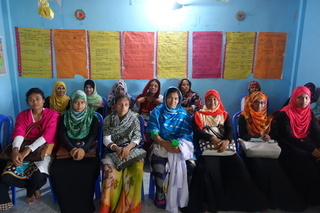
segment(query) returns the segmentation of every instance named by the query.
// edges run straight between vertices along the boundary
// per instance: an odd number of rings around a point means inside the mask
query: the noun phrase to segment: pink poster
[[[192,68],[193,66],[192,78],[221,78],[222,43],[222,32],[217,31],[213,32],[193,32],[193,55]]]

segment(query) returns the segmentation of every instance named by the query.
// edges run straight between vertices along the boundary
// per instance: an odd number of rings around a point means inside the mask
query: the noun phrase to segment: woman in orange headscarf
[[[287,211],[304,211],[307,207],[302,201],[286,176],[277,159],[265,158],[259,158],[245,157],[244,161],[253,179],[259,188],[269,200],[272,209],[281,209]],[[248,99],[247,99],[245,107],[238,120],[239,128],[239,137],[248,141],[254,138],[260,138],[265,141],[270,141],[272,136],[270,135],[272,116],[267,114],[267,106],[268,98],[263,92],[257,91],[252,93]]]
[[[303,86],[300,86],[295,88],[291,96],[289,104],[281,109],[276,117],[277,131],[277,139],[282,150],[279,160],[288,177],[306,204],[312,206],[316,206],[319,211],[320,209],[320,186],[319,182],[320,178],[320,129],[315,117],[310,107],[311,93],[307,87]]]
[[[195,139],[195,147],[199,146],[202,152],[198,159],[191,186],[188,210],[190,212],[203,212],[207,211],[211,212],[224,211],[246,211],[246,212],[263,210],[268,208],[268,203],[264,196],[259,191],[254,184],[244,164],[238,155],[234,153],[230,155],[223,155],[226,151],[228,146],[232,141],[233,136],[231,120],[229,115],[225,110],[219,94],[216,90],[208,90],[205,96],[205,107],[194,113],[194,123],[193,128]],[[216,152],[210,148],[207,153],[207,149],[203,149],[203,140],[208,146],[213,145]],[[211,128],[216,135],[208,133],[206,129]]]

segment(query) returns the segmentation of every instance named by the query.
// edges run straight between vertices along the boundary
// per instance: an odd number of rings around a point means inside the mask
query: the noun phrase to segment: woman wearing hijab
[[[118,95],[115,100],[115,106],[116,110],[107,116],[104,121],[104,140],[103,142],[106,148],[106,153],[102,160],[104,168],[104,176],[100,209],[100,213],[116,212],[127,213],[136,213],[141,211],[141,194],[143,174],[143,160],[139,160],[120,171],[118,171],[110,155],[113,152],[117,152],[121,159],[128,157],[131,149],[139,145],[141,138],[139,115],[129,109],[130,98],[124,95]]]
[[[130,104],[130,110],[133,106],[133,104],[132,97],[129,95],[126,82],[124,80],[120,79],[121,80],[117,80],[115,84],[113,85],[109,94],[108,97],[107,102],[108,100],[108,105],[107,114],[109,114],[114,111],[115,111],[115,100],[116,96],[121,95],[125,95],[129,97],[131,99]]]
[[[91,110],[96,111],[102,115],[103,115],[104,102],[103,101],[101,96],[97,93],[96,86],[95,82],[93,80],[89,79],[84,84],[84,90],[87,96],[88,106]]]
[[[184,107],[187,112],[191,115],[196,111],[202,108],[202,102],[200,96],[195,92],[191,90],[191,85],[192,87],[191,81],[187,79],[182,79],[179,83],[178,87],[182,94],[183,98],[182,103],[182,107]]]
[[[163,96],[160,93],[160,87],[161,85],[158,79],[151,79],[147,84],[143,90],[142,94],[138,95],[134,104],[133,109],[136,113],[137,112],[142,115],[142,116],[145,120],[147,125],[150,114],[151,111],[157,106],[161,104],[163,100]]]
[[[288,177],[305,203],[311,206],[316,206],[319,211],[320,203],[320,187],[319,183],[320,177],[320,171],[319,167],[320,159],[320,130],[314,115],[310,107],[311,92],[306,86],[300,86],[295,88],[291,96],[289,104],[281,109],[279,113],[277,114],[276,119],[277,140],[282,149],[279,160]]]
[[[13,143],[12,144],[13,149],[11,154],[12,160],[8,162],[3,172],[0,177],[0,210],[9,210],[13,205],[10,199],[8,190],[10,186],[13,186],[21,188],[26,188],[27,193],[26,198],[26,202],[29,204],[33,204],[35,200],[40,198],[40,189],[46,182],[49,175],[49,166],[53,158],[51,154],[52,149],[56,141],[56,133],[58,121],[60,116],[56,111],[46,108],[42,108],[45,101],[44,94],[39,88],[31,88],[26,94],[26,100],[30,108],[19,113],[16,119],[15,128],[12,134]],[[44,160],[40,161],[27,161],[23,159],[36,150],[45,143],[49,144]],[[20,150],[23,142],[26,137],[37,139],[30,145],[21,150]],[[38,126],[40,126],[43,132],[39,132]],[[29,133],[28,128],[32,128]]]
[[[222,103],[219,93],[215,90],[208,90],[205,96],[205,105],[203,109],[195,112],[193,129],[196,139],[208,142],[213,145],[217,152],[202,152],[197,161],[197,166],[193,176],[188,207],[189,212],[199,212],[236,211],[257,211],[267,209],[268,203],[264,196],[258,190],[254,184],[245,166],[239,156],[235,153],[227,155],[222,155],[226,151],[233,138],[231,120]],[[209,128],[215,131],[215,135],[204,130]]]
[[[259,83],[260,82],[255,81],[251,81],[249,84],[248,89],[248,95],[244,95],[246,96],[242,97],[241,102],[241,111],[245,110],[244,109],[244,107],[246,103],[247,98],[254,92],[257,91],[261,91],[261,87]]]
[[[290,182],[286,176],[277,159],[265,158],[244,157],[244,161],[254,181],[260,190],[269,200],[271,206],[268,208],[275,209],[279,209],[292,212],[304,211],[307,207],[302,201]],[[271,125],[273,117],[267,114],[267,106],[268,98],[262,91],[254,91],[247,100],[245,107],[238,120],[239,133],[239,137],[249,142],[253,138],[260,138],[267,143],[269,141],[274,138],[270,135]]]
[[[155,179],[156,191],[154,203],[156,207],[164,209],[170,212],[178,212],[178,207],[182,208],[187,206],[189,194],[189,189],[188,182],[190,181],[195,165],[193,158],[194,149],[193,148],[192,138],[193,134],[189,116],[185,110],[181,107],[182,99],[181,92],[175,87],[170,87],[164,94],[164,102],[152,110],[147,127],[147,131],[153,140],[153,147],[151,153],[151,157],[152,174]]]
[[[76,212],[89,213],[95,211],[93,200],[95,182],[99,173],[99,161],[98,157],[84,158],[85,153],[90,151],[93,144],[97,138],[99,127],[99,122],[95,112],[88,108],[86,94],[80,90],[76,90],[71,97],[71,108],[63,114],[59,122],[59,126],[60,146],[64,146],[69,152],[71,158],[63,159],[55,159],[52,164],[50,172],[60,209],[62,213]]]
[[[49,108],[54,110],[61,114],[67,110],[68,108],[69,110],[69,105],[70,97],[67,96],[66,93],[67,92],[65,83],[62,81],[56,81],[53,88],[52,93],[52,95],[47,97],[45,100],[44,108]]]

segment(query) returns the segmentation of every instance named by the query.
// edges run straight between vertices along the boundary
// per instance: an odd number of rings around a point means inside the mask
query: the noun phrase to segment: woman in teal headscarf
[[[64,146],[70,153],[70,158],[64,159],[55,159],[51,166],[51,174],[53,183],[61,212],[81,212],[85,213],[94,212],[94,207],[93,198],[95,181],[99,173],[99,159],[96,157],[88,158],[84,158],[85,153],[89,151],[97,137],[99,129],[99,122],[95,113],[95,112],[88,108],[87,103],[87,96],[82,90],[76,90],[71,97],[71,107],[61,117],[58,129],[61,143],[60,146]]]

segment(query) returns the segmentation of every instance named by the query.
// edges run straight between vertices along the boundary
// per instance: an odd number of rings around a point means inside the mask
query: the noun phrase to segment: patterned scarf
[[[252,93],[248,99],[244,108],[244,111],[240,114],[245,117],[246,121],[246,126],[248,133],[249,134],[256,137],[260,137],[262,133],[263,134],[269,134],[271,125],[271,122],[273,117],[271,115],[267,115],[267,103],[268,99],[266,95],[263,92],[257,91],[253,93]],[[259,112],[255,111],[253,107],[254,102],[258,100],[258,99],[262,99],[265,103],[265,106],[263,110]]]
[[[93,89],[93,93],[89,95],[87,94],[88,107],[94,111],[95,111],[99,108],[103,107],[104,105],[104,103],[101,96],[97,93],[96,86],[95,82],[94,81],[89,79],[85,82],[84,87],[86,87],[86,85],[90,85]]]
[[[72,94],[71,99],[71,105],[70,109],[65,112],[64,115],[64,123],[67,129],[67,133],[70,138],[75,139],[82,139],[86,137],[89,133],[91,124],[92,122],[93,116],[96,116],[95,112],[91,110],[87,107],[87,98],[85,92],[84,92],[80,90],[77,90]],[[73,109],[73,102],[79,98],[86,102],[86,106],[83,111],[79,112],[78,112]]]
[[[124,80],[120,79],[121,80],[117,80],[117,82],[112,86],[111,91],[108,95],[108,106],[112,108],[113,109],[114,109],[115,99],[117,90],[120,85],[123,89],[124,87],[124,95],[128,96],[130,99],[131,97],[128,93],[127,86],[126,82]]]
[[[60,114],[64,112],[65,111],[70,99],[70,97],[63,95],[64,96],[57,95],[57,89],[61,86],[63,86],[66,90],[66,86],[64,82],[62,81],[56,81],[53,88],[52,93],[52,94],[50,97],[50,109],[52,109],[56,111]]]

